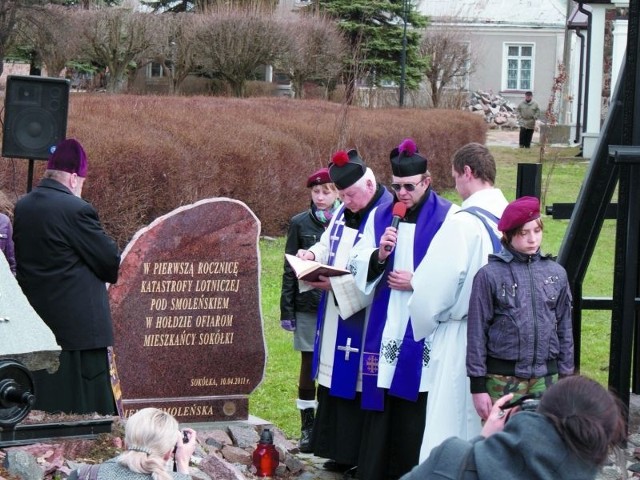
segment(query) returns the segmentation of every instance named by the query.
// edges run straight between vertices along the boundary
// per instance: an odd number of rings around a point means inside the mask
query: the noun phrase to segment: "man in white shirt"
[[[421,462],[427,458],[432,448],[451,436],[469,439],[479,434],[481,429],[480,419],[475,410],[469,390],[469,382],[466,372],[467,315],[472,282],[476,273],[488,260],[488,255],[500,250],[500,236],[496,225],[508,202],[500,190],[494,187],[496,172],[495,160],[485,146],[477,143],[470,143],[457,150],[452,159],[452,172],[456,188],[463,200],[461,210],[447,219],[434,238],[425,257],[413,275],[412,282],[414,293],[408,301],[416,339],[431,338],[431,356],[426,375],[427,386],[429,393],[424,434],[420,455]]]

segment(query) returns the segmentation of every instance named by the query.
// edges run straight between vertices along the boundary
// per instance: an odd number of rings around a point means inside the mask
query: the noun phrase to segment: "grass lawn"
[[[299,437],[300,417],[295,404],[300,358],[299,353],[293,350],[291,333],[281,330],[279,323],[279,301],[284,249],[284,238],[262,239],[260,243],[262,266],[262,310],[268,354],[265,377],[262,383],[250,396],[250,412],[254,415],[271,421],[291,437]],[[577,148],[548,148],[543,161],[542,186],[543,207],[558,202],[572,202],[576,200],[588,163],[576,157]],[[606,385],[608,377],[610,327],[610,311],[597,312],[583,311],[581,372]],[[612,296],[613,256],[615,236],[615,221],[606,220],[583,285],[583,296]],[[536,148],[530,150],[505,147],[490,147],[498,166],[496,186],[502,189],[509,201],[515,199],[517,163],[535,163],[540,161],[540,150]],[[542,250],[557,255],[569,220],[556,220],[546,216]],[[449,199],[459,203],[457,192],[440,192]]]

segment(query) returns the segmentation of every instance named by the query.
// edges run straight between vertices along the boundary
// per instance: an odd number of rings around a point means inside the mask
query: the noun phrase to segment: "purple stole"
[[[393,270],[394,251],[389,257],[383,276],[376,287],[367,328],[363,358],[363,376],[362,409],[384,411],[384,389],[377,386],[378,374],[378,366],[382,337],[386,321],[388,305],[391,291],[387,284],[388,273]],[[395,372],[388,394],[411,401],[417,401],[422,371],[424,340],[415,342],[410,318],[398,356]],[[414,272],[425,255],[434,236],[441,226],[452,204],[431,191],[428,198],[422,206],[417,218],[413,249]],[[376,211],[375,222],[376,239],[379,239],[386,228],[392,222],[392,206]]]
[[[362,351],[363,337],[366,309],[363,309],[346,319],[338,317],[338,326],[335,349],[330,394],[334,396],[349,399],[355,399],[360,360]],[[326,304],[328,295],[324,291],[319,307],[318,312],[312,369],[314,378],[317,378],[320,358],[320,351],[322,331],[324,320]],[[345,227],[344,204],[336,214],[336,219],[330,231],[330,252],[328,264],[334,265],[338,247],[342,238],[342,232]],[[371,209],[391,203],[392,198],[389,192],[385,191]],[[366,223],[366,218],[363,218],[358,229],[358,233],[355,238],[354,245],[360,240]]]

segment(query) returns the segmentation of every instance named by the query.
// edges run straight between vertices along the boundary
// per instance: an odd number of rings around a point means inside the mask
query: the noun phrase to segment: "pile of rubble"
[[[489,128],[501,128],[515,129],[519,127],[517,119],[516,106],[503,97],[492,92],[474,91],[469,94],[469,102],[466,108],[471,112],[478,115],[482,115],[487,123],[489,124]]]

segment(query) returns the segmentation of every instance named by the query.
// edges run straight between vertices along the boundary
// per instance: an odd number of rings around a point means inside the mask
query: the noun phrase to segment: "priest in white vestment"
[[[328,278],[324,277],[318,282],[302,282],[301,289],[305,286],[327,290],[318,311],[318,324],[314,349],[314,369],[318,383],[318,409],[313,430],[311,446],[315,455],[331,459],[323,465],[327,470],[342,471],[356,468],[359,454],[363,413],[360,407],[361,375],[360,371],[365,325],[371,298],[357,289],[352,274]],[[350,251],[360,239],[368,216],[377,206],[389,204],[393,197],[383,186],[377,183],[374,175],[355,150],[337,152],[333,157],[329,170],[329,175],[339,191],[344,203],[332,218],[320,241],[306,251],[302,250],[297,253],[299,257],[342,268],[347,266]]]

